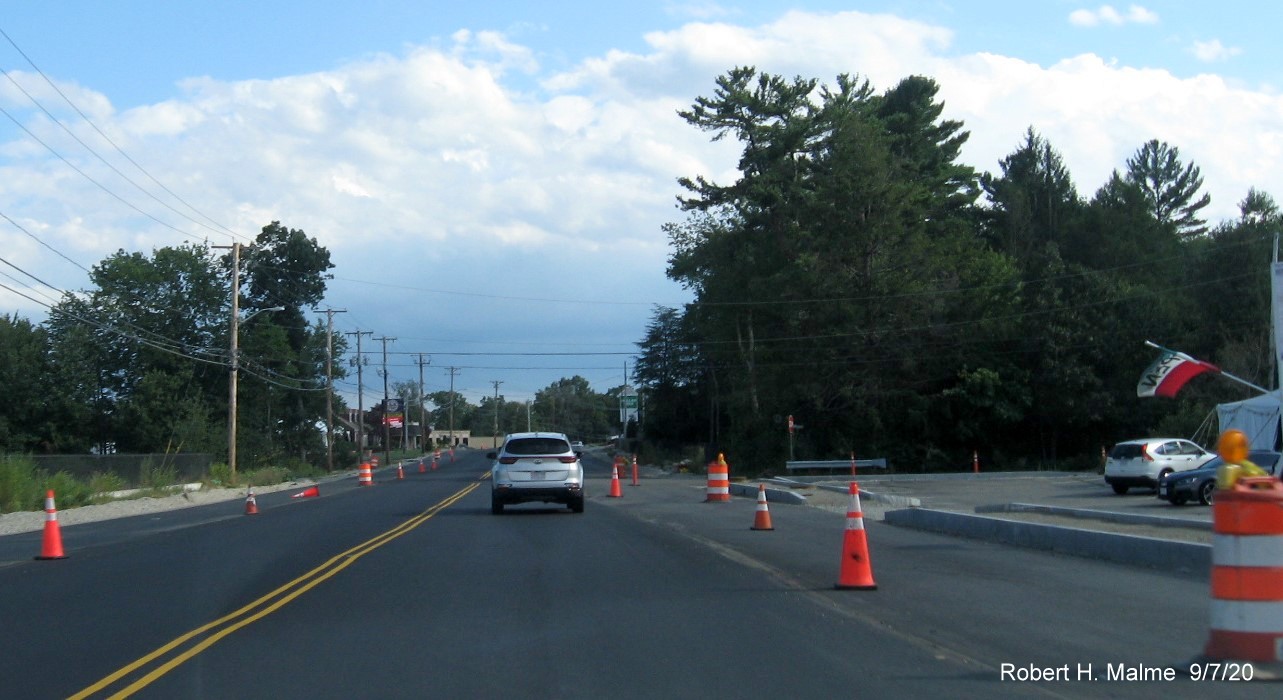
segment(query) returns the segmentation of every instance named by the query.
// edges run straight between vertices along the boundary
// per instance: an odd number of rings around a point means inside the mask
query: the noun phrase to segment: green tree
[[[96,287],[83,295],[69,294],[52,308],[48,322],[52,356],[59,360],[57,376],[67,393],[84,398],[84,406],[96,408],[84,424],[95,428],[100,443],[117,443],[123,450],[162,451],[175,442],[175,436],[158,425],[140,426],[135,423],[139,416],[161,416],[174,411],[177,403],[194,396],[196,409],[182,414],[189,420],[210,416],[211,409],[226,405],[227,369],[226,334],[229,299],[206,246],[190,244],[178,247],[156,249],[151,256],[120,250],[91,269],[90,280]],[[143,382],[183,388],[183,396],[169,396],[143,386]],[[205,425],[195,432],[205,432],[212,427]]]
[[[1200,169],[1192,163],[1182,165],[1177,148],[1155,139],[1147,142],[1127,161],[1127,179],[1140,187],[1155,219],[1162,224],[1171,226],[1180,238],[1187,240],[1207,233],[1206,221],[1197,214],[1211,202],[1209,194],[1198,195],[1203,183]]]
[[[286,457],[309,458],[317,464],[324,454],[323,436],[315,427],[325,419],[325,385],[326,329],[320,321],[309,324],[307,314],[323,300],[331,264],[329,251],[300,230],[288,228],[275,221],[264,227],[243,257],[244,310],[248,313],[261,309],[284,307],[280,311],[256,317],[248,326],[243,340],[243,386],[247,386],[247,393],[260,401],[251,418],[257,422],[256,434],[267,439],[249,447],[256,461],[263,464]],[[342,369],[335,364],[336,375],[342,376]]]
[[[48,380],[51,369],[47,352],[48,340],[44,329],[16,316],[0,316],[0,448],[12,452],[46,452],[59,448],[49,427],[57,418],[48,413],[58,408]]]

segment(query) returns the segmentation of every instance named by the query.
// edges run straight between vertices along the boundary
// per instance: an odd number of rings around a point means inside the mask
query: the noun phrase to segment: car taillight
[[[514,464],[518,461],[516,457],[503,457],[498,460],[501,464],[509,465]]]
[[[558,458],[561,463],[568,464],[573,464],[577,462],[578,458],[574,456],[560,456]]]
[[[1142,457],[1147,461],[1154,461],[1152,457],[1148,453],[1148,445],[1141,445],[1141,451]]]

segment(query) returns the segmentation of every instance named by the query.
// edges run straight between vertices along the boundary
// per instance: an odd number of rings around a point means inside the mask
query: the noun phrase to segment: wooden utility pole
[[[449,422],[450,446],[452,450],[456,444],[454,417],[454,377],[457,375],[459,368],[449,366],[448,371],[450,375],[450,393]]]
[[[493,442],[493,447],[498,448],[499,430],[499,386],[505,382],[498,380],[493,380],[490,382],[494,385],[495,393],[495,402],[494,425],[493,433],[494,437]]]
[[[364,461],[365,442],[364,431],[363,388],[363,370],[364,360],[361,349],[361,335],[372,335],[372,331],[353,331],[344,334],[356,336],[357,354],[355,361],[358,375],[358,399],[357,432],[357,444],[359,461]]]
[[[326,397],[327,425],[326,443],[327,447],[327,472],[334,472],[333,455],[334,429],[333,424],[333,374],[332,370],[333,358],[333,314],[338,313],[344,313],[347,309],[327,309],[323,311],[313,310],[318,313],[325,313],[327,317],[327,344],[326,365],[327,393]]]
[[[423,354],[419,354],[417,363],[419,368],[419,390],[420,422],[421,450],[426,453],[429,446],[426,419],[426,402],[424,394],[424,379],[423,370],[424,366],[430,364],[431,358],[425,359]]]
[[[396,341],[395,337],[384,336],[379,338],[371,338],[382,342],[382,359],[383,395],[384,455],[384,465],[387,466],[391,464],[390,457],[390,428],[387,411],[388,407],[388,384],[387,361],[387,343],[390,341]]]

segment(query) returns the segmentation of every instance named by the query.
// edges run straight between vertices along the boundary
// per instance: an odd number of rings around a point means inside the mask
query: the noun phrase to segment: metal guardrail
[[[848,460],[794,460],[786,461],[786,469],[792,471],[814,469],[818,470],[825,469],[850,469],[853,461]],[[888,465],[885,458],[855,460],[855,468],[873,468],[886,469]]]

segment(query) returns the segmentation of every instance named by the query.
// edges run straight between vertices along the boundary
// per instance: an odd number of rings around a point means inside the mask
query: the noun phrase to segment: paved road
[[[586,514],[528,503],[502,516],[489,515],[483,458],[475,453],[435,473],[391,482],[385,469],[374,488],[325,487],[319,500],[267,502],[258,516],[232,517],[212,509],[167,527],[156,524],[84,546],[81,537],[66,537],[70,559],[54,562],[13,561],[0,569],[0,620],[20,633],[0,660],[6,697],[106,696],[136,683],[139,697],[612,697],[1154,697],[1273,697],[1277,686],[1108,681],[1109,669],[1177,665],[1199,652],[1206,639],[1206,577],[1183,576],[918,532],[866,521],[877,591],[835,591],[845,516],[799,505],[773,507],[774,532],[752,531],[754,502],[704,503],[704,484],[696,477],[648,478],[618,499],[606,498],[605,462],[594,455]],[[1035,683],[1003,680],[1004,669],[1058,669],[1095,678]]]

